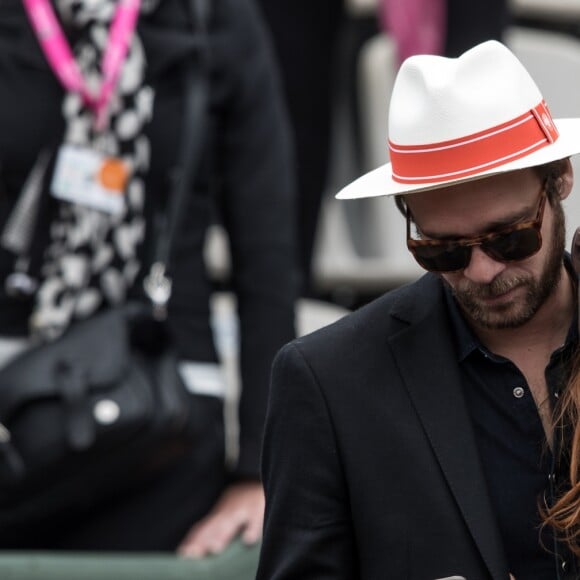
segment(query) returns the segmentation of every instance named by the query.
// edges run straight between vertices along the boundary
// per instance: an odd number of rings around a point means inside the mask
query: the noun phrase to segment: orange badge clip
[[[98,172],[98,180],[102,187],[109,190],[120,193],[124,192],[128,178],[128,169],[126,163],[117,158],[105,158]]]

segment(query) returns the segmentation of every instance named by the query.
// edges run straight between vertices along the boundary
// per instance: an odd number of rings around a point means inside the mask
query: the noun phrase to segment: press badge
[[[129,173],[128,164],[122,160],[88,148],[66,144],[60,147],[57,158],[51,186],[52,195],[59,199],[80,204],[113,214],[118,214],[124,209],[124,193]]]

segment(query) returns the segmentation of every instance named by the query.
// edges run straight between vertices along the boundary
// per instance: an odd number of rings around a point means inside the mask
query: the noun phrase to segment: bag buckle
[[[154,262],[151,267],[150,273],[145,277],[143,285],[146,293],[153,305],[153,315],[156,320],[165,320],[167,316],[167,304],[171,295],[172,289],[172,280],[165,275],[165,265],[160,262]]]

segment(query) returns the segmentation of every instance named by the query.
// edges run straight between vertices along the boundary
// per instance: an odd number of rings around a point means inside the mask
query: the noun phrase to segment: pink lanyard
[[[117,83],[136,25],[140,9],[141,0],[119,0],[111,26],[107,45],[102,62],[102,72],[103,76],[100,89],[96,95],[89,89],[75,59],[69,44],[57,19],[49,0],[23,0],[26,11],[42,48],[54,72],[67,90],[81,94],[86,104],[94,110],[96,118],[96,129],[103,129],[107,122],[108,106]]]

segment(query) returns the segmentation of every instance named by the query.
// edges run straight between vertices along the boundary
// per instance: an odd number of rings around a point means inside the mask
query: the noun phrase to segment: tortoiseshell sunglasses
[[[546,198],[546,188],[544,184],[540,193],[539,204],[536,216],[534,220],[513,224],[485,234],[469,238],[435,239],[412,239],[411,234],[411,214],[409,208],[406,209],[407,231],[407,246],[419,264],[426,270],[436,272],[451,272],[461,270],[468,266],[471,258],[472,248],[477,245],[488,255],[495,260],[502,262],[511,262],[526,259],[539,251],[542,245],[541,229]]]

